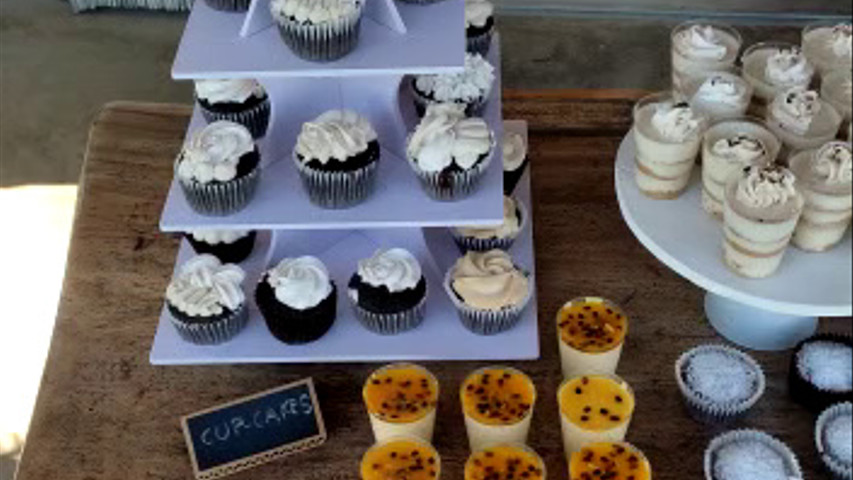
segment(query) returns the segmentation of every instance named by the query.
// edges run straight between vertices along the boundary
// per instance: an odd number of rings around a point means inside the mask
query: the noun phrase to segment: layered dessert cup
[[[816,67],[821,76],[827,75],[831,72],[838,69],[850,71],[853,66],[853,49],[851,49],[851,35],[853,28],[850,23],[820,23],[807,26],[803,32],[802,47],[807,57]]]
[[[506,367],[488,367],[474,372],[464,381],[460,390],[460,397],[471,451],[476,452],[494,445],[505,444],[526,444],[536,400],[536,389],[531,379],[521,371]]]
[[[368,450],[362,458],[360,465],[360,480],[438,480],[441,476],[441,460],[437,451],[429,443],[417,438],[407,437],[399,437],[379,442]]]
[[[586,445],[581,451],[572,454],[569,460],[569,471],[570,479],[602,479],[607,478],[615,480],[629,479],[634,480],[652,480],[652,474],[651,465],[643,453],[635,447],[625,442],[603,442]]]
[[[740,33],[730,26],[702,21],[684,23],[675,28],[671,35],[672,75],[672,81],[674,90],[683,92],[685,88],[689,83],[707,78],[712,72],[730,71],[734,66],[743,43]]]
[[[768,109],[766,117],[768,126],[775,135],[780,138],[783,144],[783,150],[780,156],[782,160],[787,160],[791,154],[804,150],[818,148],[837,137],[842,121],[842,117],[829,102],[821,98],[817,92],[799,87],[795,87],[778,95]]]
[[[814,66],[809,62],[799,47],[793,44],[782,42],[762,42],[749,47],[745,52],[742,59],[744,78],[754,87],[754,113],[759,115],[766,111],[767,106],[780,94],[792,88],[797,86],[806,88],[810,86],[815,72]]]
[[[608,300],[596,297],[581,297],[566,303],[558,313],[556,321],[562,370],[564,379],[591,374],[615,374],[620,359],[628,329],[628,317],[618,306]]]
[[[851,121],[853,118],[853,74],[849,68],[836,70],[824,76],[821,87],[821,96],[836,109],[843,119],[843,123],[840,132],[845,135],[850,131]]]
[[[741,76],[738,68],[730,72],[714,72],[708,77],[688,84],[684,97],[695,111],[714,122],[726,119],[739,118],[745,115],[751,104],[754,90],[753,86]]]
[[[492,480],[513,479],[536,480],[546,480],[547,476],[546,468],[543,460],[534,450],[522,444],[500,444],[473,453],[466,462],[464,480]]]
[[[397,437],[415,437],[431,443],[434,430],[439,393],[439,385],[437,379],[426,369],[415,364],[399,363],[386,366],[374,372],[367,380],[363,389],[363,397],[368,413],[376,441],[380,442]]]
[[[585,445],[603,442],[620,442],[625,439],[635,407],[635,399],[633,391],[625,381],[613,375],[587,375],[572,378],[565,381],[558,390],[558,401],[561,417],[561,427],[566,458],[569,459],[573,453],[580,451]]]

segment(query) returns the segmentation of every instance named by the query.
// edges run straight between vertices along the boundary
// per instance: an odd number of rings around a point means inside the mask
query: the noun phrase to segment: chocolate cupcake
[[[712,440],[705,453],[704,466],[706,480],[763,479],[803,480],[802,470],[795,454],[785,443],[765,433],[755,430],[736,430],[721,435]]]
[[[283,41],[295,55],[306,60],[320,62],[328,62],[340,59],[354,50],[359,42],[361,23],[365,0],[271,0],[270,5],[271,13],[277,24]]]
[[[175,163],[175,175],[191,208],[200,215],[215,216],[223,216],[235,213],[245,208],[254,196],[260,176],[260,155],[249,131],[242,125],[228,121],[216,121],[195,133],[185,145]]]
[[[467,53],[463,72],[450,74],[422,75],[413,77],[410,84],[416,110],[419,116],[423,116],[429,105],[440,103],[453,103],[465,106],[465,115],[474,117],[482,115],[490,95],[495,78],[494,68],[482,55]]]
[[[216,10],[230,12],[246,12],[250,6],[251,0],[205,0],[205,3],[212,8]]]
[[[191,245],[197,254],[211,254],[215,256],[223,263],[240,263],[251,255],[257,234],[255,231],[239,230],[196,230],[185,233],[185,237]]]
[[[505,195],[512,195],[524,173],[529,162],[527,154],[528,148],[523,136],[517,133],[505,131],[502,144],[503,154],[504,189]]]
[[[462,106],[454,104],[437,104],[429,106],[425,115],[409,139],[407,149],[407,159],[417,175],[424,190],[433,199],[441,201],[456,201],[467,197],[474,193],[492,160],[494,147],[494,136],[485,121],[480,118],[465,118]]]
[[[243,125],[252,133],[253,138],[261,138],[266,134],[270,116],[270,100],[264,89],[255,79],[218,79],[214,80],[195,80],[195,97],[205,119],[209,123],[221,120],[226,120]]]
[[[789,382],[790,394],[794,400],[815,412],[819,412],[834,404],[853,400],[853,337],[829,334],[819,334],[800,343],[794,350],[789,371]]]
[[[288,344],[304,344],[318,340],[329,331],[335,321],[337,312],[337,292],[335,284],[330,280],[328,271],[323,263],[315,257],[305,256],[294,259],[286,258],[263,275],[256,289],[255,296],[258,307],[265,319],[270,332],[279,340]]]
[[[853,404],[846,402],[831,407],[823,412],[816,423],[815,438],[817,450],[826,467],[836,480],[853,480],[853,437]]]
[[[467,51],[470,53],[477,53],[483,56],[487,55],[490,49],[493,33],[495,29],[494,6],[489,0],[466,0],[465,5]]]
[[[183,264],[167,288],[166,295],[166,302],[172,324],[185,341],[201,345],[213,345],[228,341],[243,329],[248,321],[248,310],[244,293],[241,284],[245,278],[245,272],[236,265],[223,264],[214,256],[205,254],[196,257]]]
[[[372,257],[359,262],[358,269],[349,282],[349,296],[358,320],[370,331],[383,335],[392,335],[402,333],[416,328],[424,321],[427,296],[427,284],[419,262],[409,251],[398,248],[387,250],[379,250]]]
[[[504,218],[501,225],[494,227],[461,227],[450,229],[455,241],[463,253],[470,251],[486,251],[496,249],[509,250],[521,232],[526,227],[529,217],[525,204],[511,197],[505,196],[504,201]]]

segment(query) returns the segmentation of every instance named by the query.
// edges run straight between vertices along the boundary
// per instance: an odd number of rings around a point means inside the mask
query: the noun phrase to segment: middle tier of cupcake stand
[[[740,345],[756,350],[782,350],[790,348],[816,332],[819,317],[845,317],[853,315],[853,247],[849,230],[840,245],[825,253],[809,253],[790,247],[777,274],[767,279],[748,279],[734,273],[724,264],[722,251],[723,233],[721,222],[707,214],[702,208],[700,170],[696,168],[688,190],[676,200],[655,200],[642,195],[635,182],[636,148],[633,137],[629,134],[619,148],[615,168],[615,184],[617,197],[624,220],[637,238],[652,254],[674,271],[706,291],[705,311],[709,321],[723,336]]]

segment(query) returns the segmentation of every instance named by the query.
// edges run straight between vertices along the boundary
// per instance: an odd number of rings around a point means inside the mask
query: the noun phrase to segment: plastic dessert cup
[[[769,81],[766,74],[768,59],[779,50],[798,49],[796,45],[785,42],[760,42],[749,47],[744,53],[742,58],[743,68],[743,77],[754,87],[753,100],[755,114],[761,114],[774,99],[778,95],[795,86],[808,87],[812,81],[810,76],[807,81],[776,85]]]
[[[708,77],[713,72],[730,71],[734,66],[743,43],[743,39],[739,32],[730,26],[708,21],[690,21],[677,26],[671,34],[672,80],[674,90],[682,91],[688,83],[702,80]],[[677,40],[678,36],[696,26],[711,26],[727,50],[725,55],[721,59],[691,57],[677,47]]]
[[[783,150],[779,158],[786,161],[791,155],[803,150],[818,148],[824,144],[836,138],[842,122],[842,117],[831,104],[824,99],[820,99],[820,109],[808,131],[802,134],[784,128],[782,122],[774,116],[772,109],[768,109],[766,118],[769,129],[783,142]]]
[[[460,387],[460,397],[471,451],[476,452],[494,445],[505,444],[526,444],[536,401],[536,389],[531,379],[521,371],[508,367],[494,366],[478,370],[469,375]]]
[[[546,467],[540,456],[532,449],[522,444],[499,444],[492,447],[474,452],[469,458],[465,466],[465,480],[482,480],[515,478],[529,480],[546,480],[547,476]]]
[[[840,129],[840,134],[846,134],[850,127],[853,116],[853,103],[851,103],[851,82],[853,82],[853,75],[849,68],[834,71],[824,76],[821,87],[821,96],[836,109],[843,119],[842,125]]]
[[[606,442],[622,442],[626,436],[635,406],[635,397],[629,385],[622,379],[613,375],[591,375],[577,377],[567,380],[562,384],[558,392],[558,402],[561,415],[561,427],[566,458],[569,459],[572,453],[580,451],[587,444]]]
[[[710,122],[715,122],[728,119],[736,119],[744,116],[749,108],[754,94],[754,88],[747,80],[743,78],[741,69],[733,66],[730,71],[720,72],[711,72],[707,78],[690,81],[685,89],[684,100],[688,102],[696,112],[708,118]],[[742,88],[741,94],[737,96],[737,101],[731,98],[727,98],[723,101],[717,98],[707,98],[702,89],[708,82],[713,82],[719,79],[736,84]]]
[[[603,442],[586,445],[581,451],[573,453],[569,460],[569,471],[570,479],[584,479],[613,478],[619,480],[625,479],[640,480],[652,480],[652,472],[650,463],[642,452],[634,446],[624,442]],[[605,475],[614,475],[606,478]]]
[[[441,460],[437,451],[428,443],[420,439],[411,437],[397,437],[380,442],[369,449],[362,458],[360,466],[360,480],[386,480],[390,478],[404,478],[408,480],[438,480],[441,476]],[[406,472],[405,476],[399,476],[400,472]]]
[[[836,22],[819,22],[819,23],[808,25],[804,30],[802,36],[802,45],[803,51],[811,63],[815,65],[818,74],[822,77],[837,69],[845,69],[850,72],[853,63],[850,56],[841,57],[832,50],[832,40],[833,30],[837,27],[843,25],[850,26],[849,21],[845,24],[840,24]]]
[[[564,379],[587,374],[615,374],[619,362],[628,330],[628,317],[617,305],[605,299],[594,297],[579,297],[565,304],[557,314],[556,324],[562,370]]]
[[[410,437],[419,438],[427,442],[432,442],[439,394],[439,385],[437,379],[426,369],[417,365],[405,363],[398,363],[383,367],[371,374],[367,380],[363,389],[363,397],[376,441],[380,442],[397,437]]]

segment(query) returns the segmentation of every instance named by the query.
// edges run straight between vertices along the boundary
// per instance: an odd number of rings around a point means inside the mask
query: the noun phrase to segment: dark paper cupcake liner
[[[488,54],[492,42],[494,27],[490,28],[492,29],[478,35],[470,36],[466,36],[467,46],[466,51],[473,54],[480,54],[485,58]]]
[[[445,276],[444,285],[445,291],[452,301],[458,312],[460,321],[469,331],[482,336],[489,336],[499,334],[511,330],[521,321],[523,312],[529,304],[534,291],[533,279],[527,274],[529,282],[527,295],[521,304],[511,308],[506,308],[499,311],[478,310],[466,305],[453,290],[452,283],[455,268],[451,268]]]
[[[302,311],[296,310],[280,303],[276,298],[274,290],[267,281],[268,276],[264,275],[259,283],[255,293],[256,303],[265,320],[272,335],[283,343],[296,345],[310,343],[320,339],[330,330],[336,320],[337,308],[337,287],[332,282],[332,291],[328,297],[312,308]]]
[[[419,117],[423,117],[429,104],[442,103],[423,95],[415,86],[416,77],[412,77],[409,83],[409,90],[415,105],[416,112]],[[464,103],[466,116],[471,117],[482,117],[489,99],[490,92],[486,92],[484,96],[474,101]]]
[[[473,168],[463,171],[443,172],[429,172],[421,170],[417,164],[412,158],[407,159],[420,181],[421,186],[428,195],[435,200],[442,201],[455,201],[468,197],[476,191],[494,156],[494,143],[486,158],[479,162]]]
[[[215,10],[233,12],[246,12],[250,6],[251,0],[205,0],[206,4]]]
[[[249,174],[226,182],[213,182],[206,184],[194,181],[187,182],[178,180],[189,204],[194,211],[202,215],[211,216],[224,216],[235,213],[245,208],[254,196],[260,177],[260,167],[255,167]]]
[[[183,340],[197,345],[215,345],[227,342],[239,333],[246,325],[249,319],[248,309],[245,302],[240,307],[229,315],[210,322],[188,322],[179,318],[173,311],[174,307],[169,306],[171,323],[176,329]]]
[[[218,112],[207,107],[201,102],[197,102],[207,123],[212,123],[216,121],[225,120],[240,124],[246,127],[255,139],[263,137],[267,132],[270,117],[271,105],[268,95],[263,101],[252,107],[244,111],[238,112]]]
[[[790,480],[800,480],[804,478],[799,461],[791,448],[779,440],[763,432],[755,430],[735,430],[720,435],[713,439],[706,450],[704,456],[704,471],[706,480],[718,480],[714,473],[717,453],[723,448],[729,445],[744,442],[761,442],[776,452],[782,457]]]
[[[503,238],[494,237],[486,239],[465,236],[461,234],[457,228],[450,228],[451,234],[460,250],[463,254],[469,251],[483,252],[495,249],[505,250],[506,251],[510,250],[520,234],[527,226],[529,215],[525,204],[518,199],[514,199],[516,203],[516,207],[521,221],[518,232],[514,236]]]
[[[528,158],[525,158],[521,165],[516,170],[510,171],[504,170],[504,193],[508,196],[512,195],[528,167],[529,163]]]
[[[374,191],[379,162],[379,158],[362,168],[354,171],[323,171],[312,168],[300,161],[294,151],[293,158],[300,175],[302,184],[309,196],[310,201],[317,206],[328,209],[343,209],[357,205],[365,201]]]
[[[255,231],[251,231],[248,235],[237,240],[232,243],[209,244],[202,241],[197,240],[189,233],[184,236],[191,245],[197,254],[211,254],[217,257],[223,263],[237,264],[248,258],[251,254],[253,250],[257,234]]]
[[[798,344],[794,349],[789,368],[789,389],[791,397],[798,403],[816,413],[820,412],[834,404],[853,401],[853,391],[840,392],[823,390],[814,385],[801,375],[798,366],[798,356],[804,345],[820,341],[837,343],[853,347],[853,337],[834,334],[818,334]]]
[[[404,333],[415,329],[421,325],[425,319],[428,294],[428,290],[420,303],[416,306],[408,310],[396,313],[380,313],[372,312],[363,308],[355,301],[350,297],[351,303],[356,316],[359,321],[366,329],[377,334],[388,336]]]
[[[853,414],[853,404],[846,402],[845,403],[837,404],[824,411],[820,416],[815,426],[815,441],[817,450],[826,468],[833,476],[836,480],[853,480],[853,466],[844,463],[832,455],[824,443],[824,431],[829,422],[841,416]]]
[[[359,40],[363,3],[362,8],[350,17],[315,25],[307,25],[287,18],[279,26],[279,30],[284,43],[299,57],[306,60],[318,62],[327,62],[339,59],[347,55],[357,47]]]

